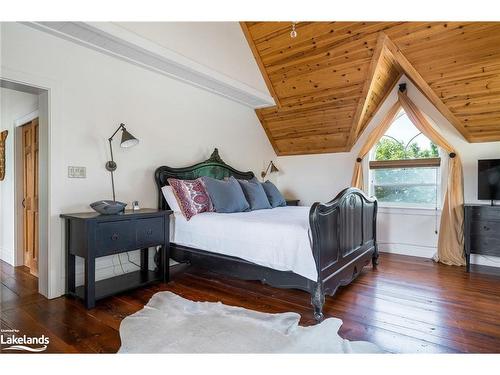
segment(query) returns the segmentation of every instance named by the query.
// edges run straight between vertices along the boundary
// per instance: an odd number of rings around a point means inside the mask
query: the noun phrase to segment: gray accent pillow
[[[262,185],[266,194],[270,204],[271,204],[272,208],[286,206],[286,200],[277,188],[272,182],[268,181],[264,182]]]
[[[246,199],[242,189],[237,180],[233,176],[224,181],[205,176],[202,178],[213,205],[216,212],[223,213],[245,212],[249,210],[250,206]]]
[[[257,181],[252,179],[253,180],[238,180],[248,203],[250,204],[250,210],[268,209],[272,208],[263,187],[261,183]]]

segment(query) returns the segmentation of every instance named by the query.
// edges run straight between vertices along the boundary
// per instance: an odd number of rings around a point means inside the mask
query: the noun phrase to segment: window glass
[[[383,205],[394,206],[436,207],[440,204],[439,200],[440,192],[440,168],[435,166],[431,167],[427,166],[410,165],[405,168],[390,166],[389,161],[396,160],[410,160],[432,158],[439,158],[439,148],[434,144],[414,126],[404,111],[401,111],[386,133],[375,146],[372,152],[371,160],[382,161],[388,161],[388,167],[384,165],[370,171],[370,194],[375,196]]]
[[[371,171],[371,195],[376,196],[379,201],[389,205],[396,205],[400,206],[409,205],[419,207],[433,207],[439,204],[438,200],[439,192],[440,172],[438,167],[421,167],[418,168],[375,169]]]
[[[401,111],[393,123],[385,134],[380,140],[375,147],[375,151],[374,160],[394,160],[424,158],[432,158],[439,157],[438,147],[433,143],[414,126],[404,111]]]

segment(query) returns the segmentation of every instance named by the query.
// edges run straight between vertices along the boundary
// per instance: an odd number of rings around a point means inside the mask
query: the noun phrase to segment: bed
[[[257,280],[275,287],[299,289],[310,293],[314,316],[317,321],[323,320],[323,307],[326,295],[333,296],[339,287],[347,285],[359,275],[363,267],[371,263],[375,267],[378,261],[376,234],[377,201],[368,197],[359,189],[346,188],[328,203],[314,203],[311,207],[291,206],[247,212],[227,214],[208,212],[196,215],[188,221],[180,214],[174,214],[172,218],[170,257],[178,262],[188,263],[210,269],[215,272],[246,280]],[[216,148],[208,160],[183,168],[160,166],[155,172],[155,178],[158,189],[158,205],[160,209],[170,209],[160,189],[168,184],[167,178],[192,179],[205,176],[221,179],[231,176],[249,180],[255,177],[252,172],[241,172],[223,162]]]

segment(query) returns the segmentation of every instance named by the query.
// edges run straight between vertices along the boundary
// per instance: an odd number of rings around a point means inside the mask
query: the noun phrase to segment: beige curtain
[[[451,144],[449,144],[443,136],[437,132],[411,100],[407,97],[406,92],[399,92],[399,102],[414,125],[433,142],[449,154],[447,186],[447,190],[444,198],[440,226],[438,244],[438,252],[434,259],[443,263],[451,265],[465,265],[464,248],[464,235],[463,231],[464,217],[463,206],[464,202],[463,191],[463,179],[462,164],[459,156]]]
[[[351,186],[356,187],[362,190],[365,190],[364,185],[363,171],[362,164],[362,160],[370,151],[380,139],[386,132],[394,120],[398,113],[401,107],[400,103],[396,102],[390,109],[382,121],[372,132],[369,136],[366,142],[362,147],[358,155],[355,165],[355,167],[352,179]]]
[[[414,125],[433,142],[449,154],[447,187],[442,210],[438,243],[438,251],[434,259],[440,262],[451,265],[465,265],[463,225],[464,221],[463,206],[464,201],[463,194],[463,181],[462,166],[460,158],[453,146],[447,142],[443,136],[436,131],[423,114],[407,96],[405,92],[399,92],[399,100],[389,111],[383,120],[371,134],[359,153],[355,166],[351,185],[363,189],[364,184],[361,161],[385,133],[393,121],[401,106]]]

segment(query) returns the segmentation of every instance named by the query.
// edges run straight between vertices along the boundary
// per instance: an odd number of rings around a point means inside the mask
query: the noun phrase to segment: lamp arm
[[[108,168],[111,174],[112,191],[113,197],[113,201],[116,201],[115,191],[114,182],[114,173],[113,173],[116,168],[116,165],[114,161],[114,157],[113,153],[112,142],[113,138],[120,129],[125,129],[125,127],[123,123],[121,123],[112,135],[108,140],[110,149],[111,160],[112,161],[107,163],[107,167],[109,165],[110,168]]]
[[[261,172],[261,178],[264,179],[267,175],[272,163],[272,161],[270,161],[270,162],[265,170],[266,171]]]
[[[114,162],[113,150],[112,145],[112,138],[109,138],[108,140],[109,144],[111,159],[112,162]]]
[[[125,125],[122,123],[121,122],[119,126],[108,140],[111,142],[113,138],[119,130],[123,128],[124,129],[125,129]]]
[[[272,162],[271,160],[267,167],[265,171],[265,175],[267,175],[270,168],[272,164]]]
[[[122,122],[118,127],[108,140],[109,144],[111,159],[111,160],[106,163],[106,168],[111,174],[112,191],[113,195],[113,201],[116,201],[115,195],[114,176],[113,172],[116,170],[116,163],[114,162],[114,158],[112,145],[112,141],[117,132],[120,130],[126,131],[125,125]],[[129,136],[131,136],[130,133]]]
[[[116,166],[114,162],[112,144],[112,137],[108,140],[109,142],[109,144],[111,156],[111,165],[115,167],[113,168],[116,168]],[[115,194],[114,180],[113,169],[110,169],[111,176],[112,190],[113,197],[113,201],[116,201]]]

